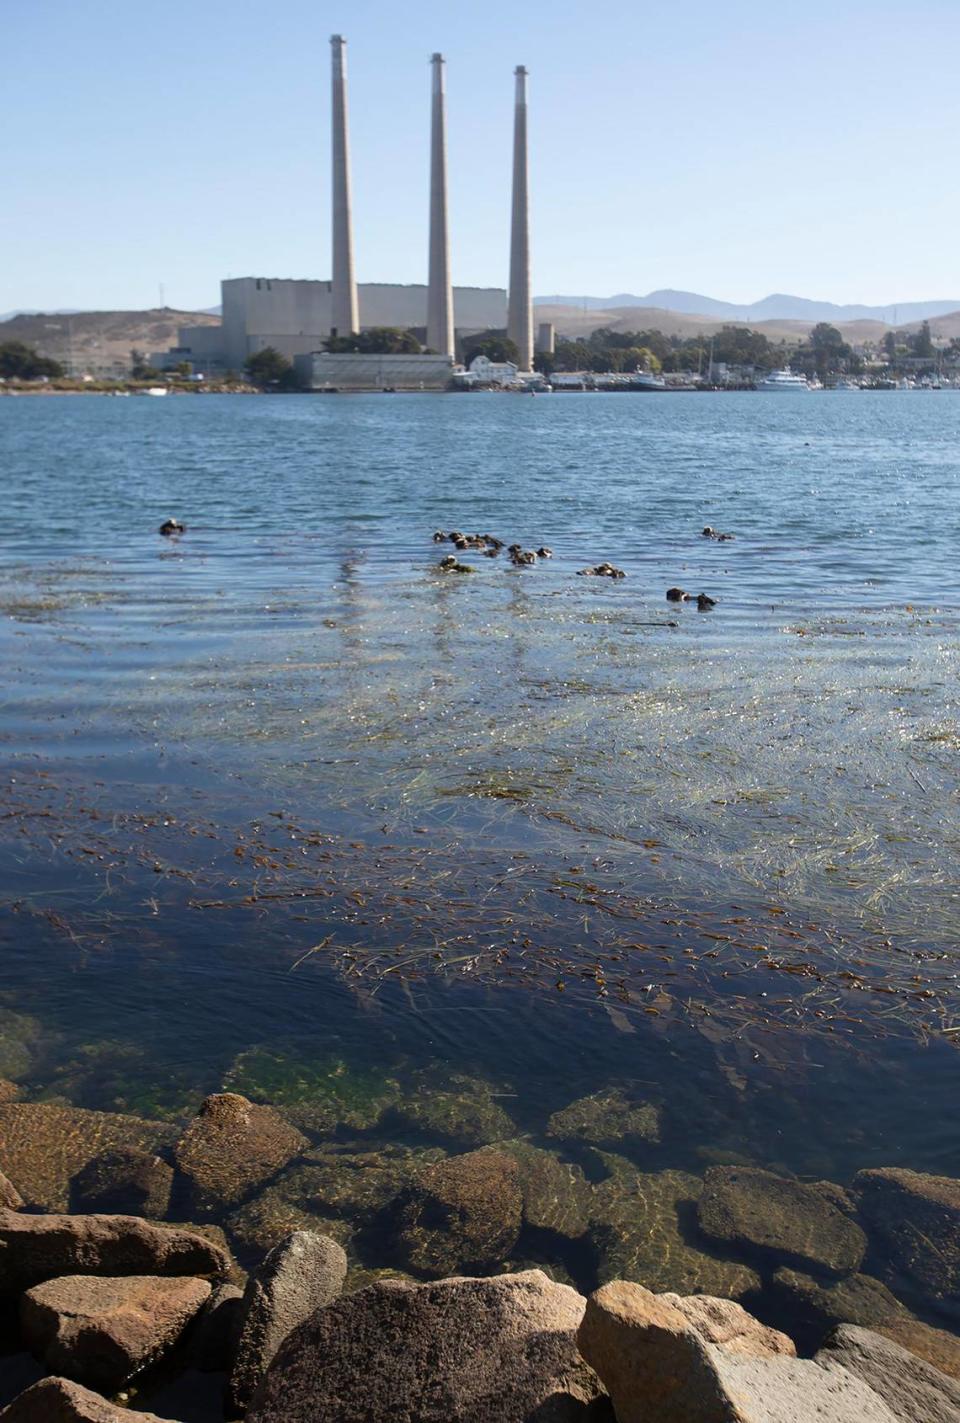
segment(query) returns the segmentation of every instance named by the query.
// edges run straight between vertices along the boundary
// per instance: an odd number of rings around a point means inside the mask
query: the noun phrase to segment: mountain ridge
[[[840,304],[799,297],[784,293],[774,293],[752,303],[736,304],[696,293],[673,289],[660,289],[642,296],[623,292],[607,298],[568,295],[536,296],[534,306],[566,307],[594,311],[642,307],[653,307],[686,315],[739,322],[785,320],[842,322],[872,320],[898,326],[951,314],[960,309],[960,298],[894,303],[884,305]]]

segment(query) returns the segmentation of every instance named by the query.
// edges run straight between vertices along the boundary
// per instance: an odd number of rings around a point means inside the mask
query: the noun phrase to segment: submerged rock
[[[578,1292],[550,1281],[539,1271],[489,1279],[452,1279],[419,1286],[387,1281],[341,1299],[314,1314],[289,1337],[274,1360],[248,1414],[248,1423],[343,1423],[343,1419],[414,1419],[421,1423],[571,1423],[611,1417],[596,1376],[578,1355],[574,1336],[585,1304]]]
[[[0,1210],[0,1293],[14,1293],[55,1277],[74,1274],[103,1275],[190,1275],[206,1278],[226,1275],[230,1262],[225,1252],[199,1235],[174,1227],[159,1227],[137,1218],[117,1215],[28,1215]]]
[[[0,1008],[0,1079],[17,1079],[29,1073],[33,1060],[33,1043],[39,1038],[41,1030],[38,1022],[35,1018],[15,1012],[6,1008]],[[6,1085],[7,1094],[13,1084]],[[10,1100],[5,1094],[0,1100]]]
[[[890,1340],[864,1328],[845,1325],[836,1329],[816,1355],[816,1362],[840,1365],[868,1385],[888,1406],[899,1423],[960,1423],[960,1384]]]
[[[257,1386],[285,1338],[313,1312],[331,1303],[341,1292],[347,1270],[347,1258],[341,1246],[329,1238],[313,1232],[299,1231],[288,1237],[271,1251],[248,1283],[243,1295],[241,1327],[227,1392],[228,1410],[238,1415],[244,1413]]]
[[[618,1087],[578,1099],[550,1116],[546,1130],[547,1137],[581,1142],[600,1147],[622,1148],[637,1143],[658,1143],[660,1138],[660,1108],[633,1096]]]
[[[524,1223],[536,1229],[548,1230],[571,1240],[584,1236],[588,1228],[593,1195],[591,1188],[579,1166],[563,1161],[555,1154],[521,1141],[507,1141],[499,1144],[496,1150],[512,1157],[517,1164]]]
[[[346,1248],[355,1233],[355,1227],[347,1221],[326,1216],[319,1210],[311,1209],[301,1203],[284,1182],[270,1187],[229,1216],[227,1222],[230,1233],[242,1251],[261,1255],[272,1249],[292,1233],[298,1231],[317,1231],[329,1236]]]
[[[491,1085],[481,1079],[451,1073],[439,1079],[435,1073],[420,1073],[415,1079],[410,1091],[397,1101],[391,1116],[395,1124],[434,1140],[440,1139],[461,1146],[480,1146],[516,1136],[516,1125],[494,1097]]]
[[[157,1155],[133,1149],[124,1148],[103,1153],[89,1162],[74,1176],[71,1187],[71,1203],[74,1210],[104,1213],[141,1214],[148,1217],[164,1217],[168,1211],[174,1174],[171,1166]]]
[[[907,1310],[880,1281],[868,1275],[854,1274],[838,1281],[825,1282],[787,1267],[780,1267],[773,1276],[774,1287],[788,1299],[791,1307],[810,1322],[826,1327],[842,1323],[869,1326],[875,1326],[901,1315],[907,1317]]]
[[[699,1177],[676,1171],[641,1173],[626,1159],[603,1153],[598,1154],[611,1175],[594,1187],[591,1211],[590,1235],[598,1256],[598,1277],[602,1283],[619,1278],[638,1282],[655,1291],[670,1290],[682,1295],[698,1293],[738,1299],[760,1288],[760,1277],[754,1270],[740,1262],[716,1258],[687,1237],[703,1185]]]
[[[827,1191],[756,1168],[719,1166],[708,1169],[698,1207],[698,1219],[701,1230],[712,1239],[776,1257],[779,1262],[800,1261],[829,1274],[842,1275],[856,1271],[864,1255],[867,1239],[858,1225],[835,1204]]]
[[[173,1347],[209,1296],[210,1284],[200,1279],[145,1276],[108,1277],[74,1275],[49,1280],[26,1291],[21,1301],[21,1322],[25,1341],[51,1370],[89,1386],[114,1392]]]
[[[257,1101],[269,1103],[301,1130],[324,1136],[344,1127],[353,1130],[367,1130],[377,1126],[384,1112],[400,1097],[400,1085],[395,1079],[374,1069],[352,1067],[343,1059],[332,1054],[320,1056],[255,1048],[240,1055],[228,1075],[227,1084],[231,1089]]]
[[[937,1299],[960,1295],[960,1180],[921,1173],[899,1168],[882,1168],[859,1171],[852,1185],[870,1232],[882,1245],[883,1251],[891,1266],[932,1297]]]
[[[13,1180],[28,1206],[54,1211],[67,1211],[70,1207],[70,1184],[73,1176],[106,1150],[131,1149],[152,1153],[175,1137],[175,1130],[165,1124],[134,1117],[51,1104],[17,1102],[0,1105],[0,1168]]]
[[[395,1247],[400,1261],[420,1273],[437,1277],[479,1269],[493,1269],[508,1256],[519,1236],[522,1220],[522,1201],[516,1160],[504,1153],[487,1148],[451,1158],[425,1169],[397,1202]]]
[[[100,1395],[68,1379],[56,1377],[47,1377],[34,1384],[0,1412],[0,1423],[171,1423],[152,1413],[125,1409],[108,1401]]]
[[[366,1152],[319,1149],[306,1153],[302,1161],[285,1170],[274,1183],[230,1218],[230,1229],[248,1250],[268,1250],[294,1230],[314,1230],[333,1236],[342,1246],[348,1243],[358,1225],[368,1222],[413,1182],[424,1167],[444,1157],[437,1149],[419,1151],[397,1146]]]
[[[739,1351],[711,1341],[682,1311],[663,1298],[627,1282],[617,1280],[591,1295],[577,1335],[578,1348],[610,1393],[618,1423],[795,1423],[819,1417],[834,1423],[894,1423],[894,1415],[866,1385],[839,1366],[792,1358],[777,1335],[766,1348],[759,1333],[752,1337],[752,1349]],[[741,1340],[749,1334],[741,1322]]]
[[[175,1164],[189,1183],[193,1207],[199,1214],[209,1214],[240,1202],[308,1146],[307,1138],[270,1107],[255,1105],[239,1094],[223,1093],[208,1097],[174,1149]]]

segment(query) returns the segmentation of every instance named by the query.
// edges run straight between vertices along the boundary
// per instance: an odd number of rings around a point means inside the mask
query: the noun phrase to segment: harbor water
[[[4,514],[0,537],[0,1077],[12,1078],[22,1099],[185,1122],[206,1094],[230,1088],[311,1121],[314,1145],[369,1151],[460,1149],[508,1136],[554,1152],[598,1182],[611,1142],[556,1126],[569,1103],[615,1096],[656,1109],[658,1129],[613,1149],[643,1173],[702,1173],[725,1161],[846,1185],[861,1168],[893,1165],[960,1177],[960,899],[958,895],[960,396],[946,391],[801,395],[208,397],[155,400],[60,397],[0,400]],[[528,568],[466,550],[470,573],[442,572],[434,532],[458,529],[553,552]],[[597,1248],[540,1232],[520,1252],[589,1288],[599,1272]],[[671,585],[717,600],[708,612],[664,598]],[[622,580],[577,575],[605,559],[625,571]],[[188,525],[180,539],[156,533],[171,514]],[[379,1246],[359,1244],[357,1260],[374,1268]]]

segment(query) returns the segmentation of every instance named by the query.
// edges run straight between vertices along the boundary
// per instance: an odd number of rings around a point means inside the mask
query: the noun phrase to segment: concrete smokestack
[[[429,264],[427,310],[427,346],[439,354],[453,356],[455,348],[452,291],[450,277],[447,198],[445,99],[445,63],[442,55],[436,52],[431,58],[432,78],[430,204]]]
[[[332,59],[332,329],[340,335],[354,334],[359,330],[358,303],[354,265],[347,109],[346,42],[339,34],[331,37]]]
[[[508,303],[508,336],[517,345],[521,370],[531,370],[533,358],[533,329],[530,275],[527,121],[526,79],[527,71],[522,65],[515,70],[516,79],[510,271]]]

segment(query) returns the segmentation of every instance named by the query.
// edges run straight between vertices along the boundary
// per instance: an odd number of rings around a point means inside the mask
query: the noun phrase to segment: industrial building
[[[180,327],[175,348],[152,356],[154,363],[168,368],[187,360],[198,373],[241,372],[250,357],[270,346],[295,363],[307,389],[434,388],[445,370],[447,385],[455,363],[457,339],[486,329],[506,329],[518,348],[522,372],[532,367],[533,339],[529,239],[526,68],[516,68],[509,296],[502,288],[452,287],[450,273],[446,163],[445,64],[440,53],[431,57],[431,142],[430,149],[428,283],[424,285],[358,284],[355,275],[345,39],[331,36],[332,70],[332,278],[328,281],[249,277],[222,281],[220,327]],[[357,357],[323,350],[328,339],[382,326],[425,330],[427,350],[435,354],[415,377],[410,356]],[[342,362],[342,379],[337,377],[337,361]]]

